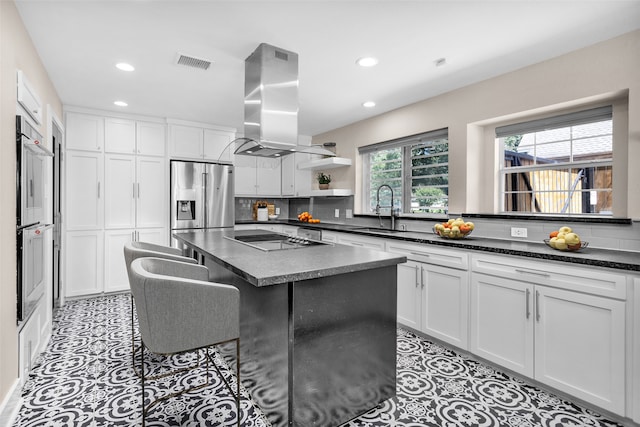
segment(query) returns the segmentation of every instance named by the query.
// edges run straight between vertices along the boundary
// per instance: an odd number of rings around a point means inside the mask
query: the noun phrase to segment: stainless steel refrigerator
[[[229,164],[208,163],[172,160],[170,164],[171,193],[170,198],[170,207],[171,233],[181,230],[196,230],[230,228],[234,226],[234,166]],[[180,247],[177,241],[172,238],[172,246]]]

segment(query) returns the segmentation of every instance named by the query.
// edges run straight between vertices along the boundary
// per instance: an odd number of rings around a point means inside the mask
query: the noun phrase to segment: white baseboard
[[[9,426],[13,425],[23,401],[21,394],[20,380],[18,377],[3,400],[0,404],[0,426]]]

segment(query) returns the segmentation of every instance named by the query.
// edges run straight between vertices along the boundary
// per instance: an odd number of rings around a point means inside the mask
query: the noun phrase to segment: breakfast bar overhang
[[[229,238],[234,236],[234,230],[178,232],[172,236],[198,254],[210,271],[211,280],[235,285],[241,292],[240,349],[241,381],[273,426],[338,426],[366,412],[396,395],[396,338],[397,264],[405,262],[405,257],[388,253],[343,245],[321,245],[303,248],[267,252],[241,244]]]

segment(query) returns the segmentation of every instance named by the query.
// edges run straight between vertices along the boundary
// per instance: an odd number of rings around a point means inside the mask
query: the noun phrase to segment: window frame
[[[535,198],[532,199],[532,205],[529,210],[519,211],[507,210],[506,199],[519,193],[526,194],[537,193],[541,190],[532,190],[520,192],[511,190],[508,194],[506,188],[506,179],[514,174],[537,172],[545,171],[568,172],[567,179],[574,170],[592,168],[610,168],[612,175],[614,170],[615,124],[613,115],[614,105],[606,105],[599,107],[586,109],[566,114],[558,114],[544,118],[512,124],[495,128],[495,142],[499,148],[499,157],[498,172],[499,210],[501,214],[523,214],[537,216],[559,215],[570,217],[586,217],[595,215],[599,217],[613,217],[613,205],[610,212],[564,212],[574,196],[576,190],[569,184],[567,190],[560,189],[553,191],[548,190],[541,192],[548,194],[568,192],[568,198],[561,212],[537,212],[533,205]],[[566,161],[554,163],[505,167],[505,146],[502,138],[553,129],[557,129],[591,123],[595,123],[606,120],[611,120],[611,154],[609,158],[601,159]],[[570,138],[570,155],[573,155],[574,141],[579,139]],[[594,188],[590,190],[580,189],[579,193],[586,191],[603,191],[608,189]],[[613,198],[615,187],[613,183],[609,192]],[[542,146],[546,143],[534,144],[534,152],[538,145]]]
[[[401,166],[400,177],[393,179],[400,182],[401,194],[394,193],[394,208],[399,207],[396,201],[400,202],[401,208],[400,212],[404,215],[421,216],[430,216],[441,215],[442,213],[417,213],[411,212],[411,204],[413,197],[413,180],[418,177],[413,176],[412,151],[415,146],[422,144],[446,139],[447,149],[447,161],[436,165],[447,167],[446,177],[447,181],[445,196],[449,201],[449,182],[448,184],[449,170],[449,147],[448,128],[444,128],[384,142],[359,147],[359,154],[362,165],[362,190],[361,209],[364,214],[376,213],[372,206],[372,193],[371,154],[392,149],[400,149],[400,162]],[[388,204],[382,204],[380,211],[387,215],[390,210]],[[449,208],[447,203],[443,213],[447,213]],[[431,156],[439,156],[443,153],[436,153]],[[418,168],[425,168],[430,167],[423,165]],[[384,193],[381,192],[381,200]]]

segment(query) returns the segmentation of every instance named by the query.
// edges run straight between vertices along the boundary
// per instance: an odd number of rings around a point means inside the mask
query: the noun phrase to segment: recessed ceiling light
[[[114,103],[116,106],[125,107],[129,105],[125,102],[123,101],[116,101]]]
[[[125,63],[119,63],[115,66],[119,69],[123,71],[127,71],[130,72],[135,70],[135,66],[134,68],[131,64]]]
[[[371,101],[367,101],[362,104],[362,105],[367,108],[371,108],[375,106],[376,104],[375,102]]]
[[[359,58],[356,62],[359,66],[366,67],[370,67],[374,66],[378,64],[378,59],[373,57],[361,57],[363,58]]]

